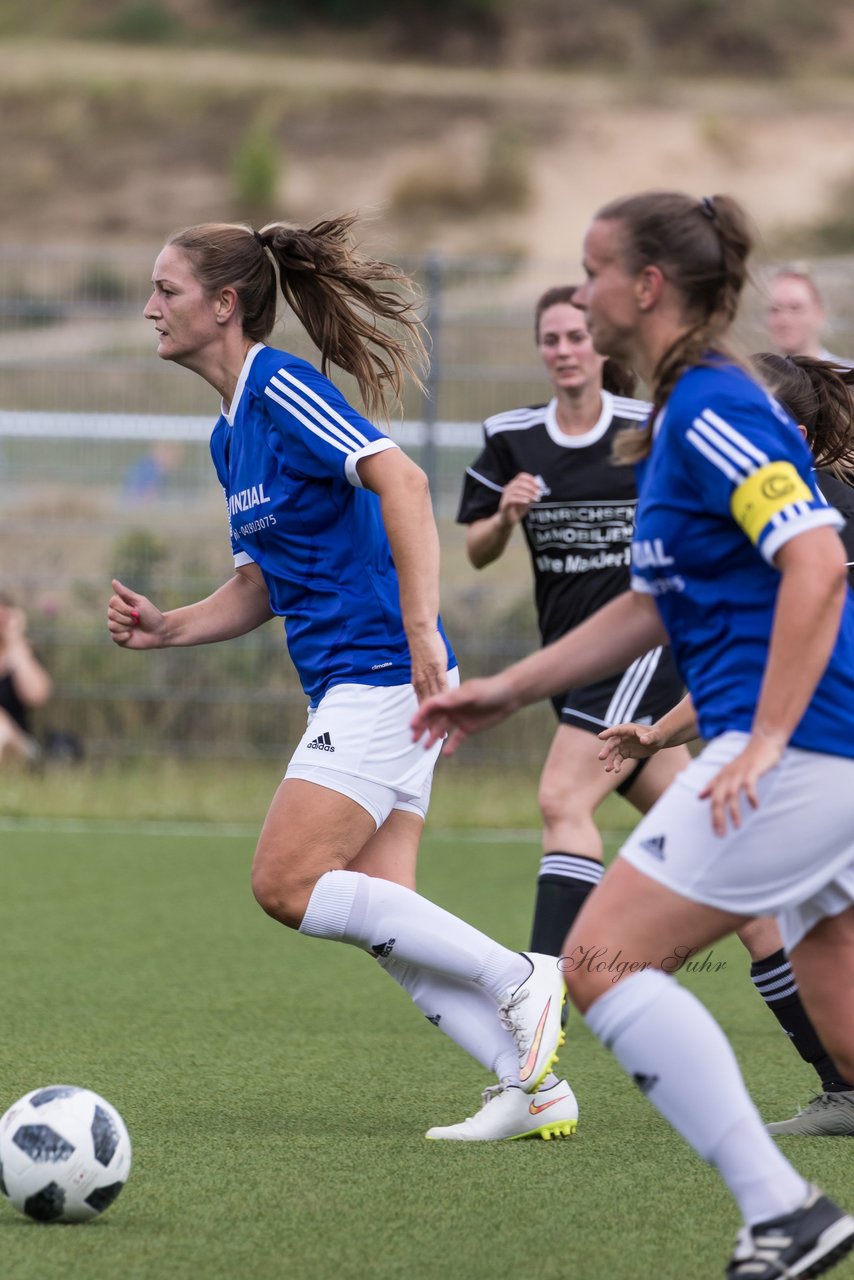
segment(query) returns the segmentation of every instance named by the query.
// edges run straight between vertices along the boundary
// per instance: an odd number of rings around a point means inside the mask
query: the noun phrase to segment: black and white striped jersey
[[[542,498],[531,507],[522,524],[533,564],[538,621],[543,643],[550,643],[629,586],[630,551],[636,503],[635,469],[614,464],[610,458],[616,432],[644,424],[650,409],[646,403],[602,392],[602,411],[596,424],[583,435],[568,436],[558,427],[556,399],[545,405],[512,410],[492,416],[484,424],[485,447],[466,471],[457,520],[466,525],[496,513],[503,487],[521,471],[539,478]]]

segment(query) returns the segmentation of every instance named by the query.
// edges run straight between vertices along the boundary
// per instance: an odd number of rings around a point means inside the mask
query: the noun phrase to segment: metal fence
[[[210,463],[206,441],[218,410],[215,395],[201,380],[156,359],[151,326],[141,317],[155,250],[5,249],[0,254],[0,583],[29,611],[31,635],[56,680],[56,696],[40,718],[40,732],[74,731],[90,756],[154,752],[221,755],[284,755],[303,725],[305,701],[283,650],[281,625],[274,622],[242,640],[201,649],[138,655],[118,651],[105,636],[104,613],[110,578],[118,574],[166,608],[212,591],[231,571],[222,499]],[[529,570],[521,542],[485,574],[476,574],[464,558],[462,533],[453,521],[464,467],[479,448],[481,420],[500,409],[541,401],[548,395],[533,342],[532,306],[543,289],[566,280],[562,263],[495,258],[463,261],[430,257],[405,264],[422,286],[433,353],[427,396],[412,387],[390,432],[429,472],[443,543],[443,612],[466,672],[491,670],[536,645]],[[854,353],[854,258],[816,263],[815,274],[835,321],[827,343],[841,353]],[[471,759],[507,760],[530,748],[540,759],[548,718],[535,709],[511,732],[488,735],[471,748]],[[761,273],[743,308],[741,339],[750,350],[763,347]],[[272,340],[310,360],[316,355],[292,316]],[[352,382],[340,379],[344,393],[356,397]]]

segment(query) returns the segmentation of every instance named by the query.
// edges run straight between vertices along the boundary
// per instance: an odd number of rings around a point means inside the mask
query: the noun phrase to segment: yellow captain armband
[[[730,504],[730,509],[734,519],[752,543],[756,544],[764,528],[772,518],[797,502],[813,502],[813,494],[798,473],[793,464],[787,461],[776,461],[763,466],[746,479],[733,493]]]

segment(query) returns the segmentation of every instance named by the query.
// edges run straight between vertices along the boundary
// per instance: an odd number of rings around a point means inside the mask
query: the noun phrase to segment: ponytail
[[[383,409],[387,391],[399,404],[406,374],[419,386],[427,358],[415,284],[396,266],[359,255],[349,235],[357,219],[355,214],[343,214],[303,229],[280,222],[268,224],[258,231],[241,224],[202,224],[174,234],[169,241],[191,255],[195,275],[209,293],[230,285],[237,292],[244,335],[257,342],[266,340],[275,325],[279,289],[319,351],[324,375],[332,363],[355,377],[369,415]]]
[[[647,456],[651,447],[652,425],[658,412],[664,407],[679,377],[688,368],[720,357],[740,364],[726,337],[735,315],[747,273],[747,260],[753,241],[747,218],[739,203],[724,194],[695,199],[678,193],[652,192],[611,202],[597,212],[596,221],[615,220],[624,224],[626,265],[630,272],[639,272],[646,266],[656,264],[681,294],[690,327],[663,353],[651,377],[653,409],[646,427],[620,433],[615,442],[615,461],[632,464]]]

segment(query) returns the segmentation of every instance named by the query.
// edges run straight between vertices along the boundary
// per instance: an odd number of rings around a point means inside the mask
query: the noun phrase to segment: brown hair
[[[623,229],[623,253],[629,272],[639,273],[645,266],[656,265],[681,295],[685,314],[690,326],[662,355],[651,378],[652,413],[647,427],[620,432],[615,443],[615,459],[620,462],[636,462],[649,454],[653,420],[665,403],[680,375],[689,367],[720,357],[741,363],[725,339],[736,313],[740,295],[747,276],[747,259],[754,242],[745,213],[737,201],[723,194],[697,200],[681,193],[654,191],[612,201],[598,211],[596,221],[620,221]]]
[[[321,370],[325,375],[331,362],[355,377],[369,413],[381,409],[387,389],[399,400],[405,373],[421,385],[417,370],[426,363],[422,321],[417,312],[418,295],[415,286],[397,266],[359,255],[349,235],[358,215],[345,213],[303,229],[281,222],[267,224],[258,232],[243,224],[209,223],[187,228],[172,235],[168,241],[190,255],[195,276],[209,294],[229,285],[237,291],[244,335],[258,342],[266,339],[275,325],[279,289],[321,354]],[[385,332],[379,325],[388,321],[402,330],[399,334]]]
[[[617,396],[632,397],[636,387],[637,379],[635,373],[608,356],[605,361],[602,370],[602,384],[604,389]],[[535,307],[535,340],[539,345],[540,337],[540,323],[543,313],[552,306],[562,304],[576,305],[574,297],[579,285],[563,285],[550,287],[539,298]]]
[[[806,437],[817,467],[827,470],[846,483],[854,483],[854,370],[804,356],[786,357],[771,353],[760,353],[752,357],[753,365],[786,410],[806,431]]]

